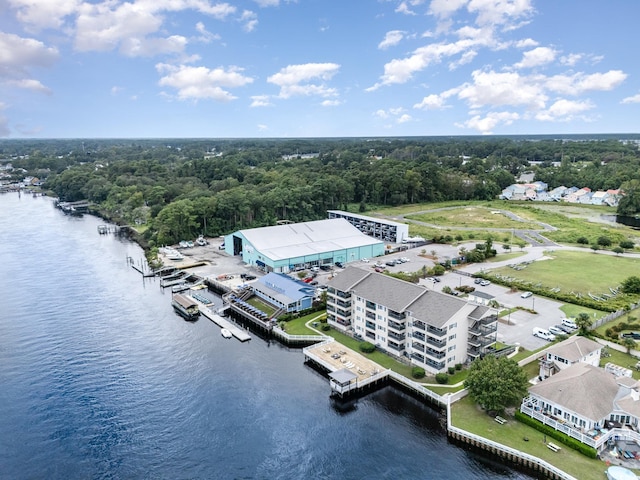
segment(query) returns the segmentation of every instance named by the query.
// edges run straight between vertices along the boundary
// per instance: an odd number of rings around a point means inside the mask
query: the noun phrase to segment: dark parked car
[[[640,340],[640,333],[638,332],[627,332],[629,333],[625,333],[621,334],[621,337],[624,338],[631,338],[635,340]]]
[[[341,262],[335,262],[335,266],[339,268],[344,268],[344,264]]]
[[[474,281],[475,284],[480,284],[482,281],[482,279],[480,278],[476,278]]]

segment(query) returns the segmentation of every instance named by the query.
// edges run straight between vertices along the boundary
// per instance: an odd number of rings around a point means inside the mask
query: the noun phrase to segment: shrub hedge
[[[519,411],[516,411],[514,417],[520,422],[532,427],[546,435],[581,453],[590,458],[597,458],[597,453],[596,449],[580,442],[577,440],[561,432],[556,430],[549,426]]]

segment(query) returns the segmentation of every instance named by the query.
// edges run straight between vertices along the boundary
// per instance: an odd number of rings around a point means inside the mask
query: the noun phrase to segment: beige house
[[[563,341],[553,345],[545,350],[545,355],[540,360],[540,364],[539,379],[545,379],[577,363],[585,363],[597,367],[599,366],[601,357],[602,345],[585,337],[574,335]]]

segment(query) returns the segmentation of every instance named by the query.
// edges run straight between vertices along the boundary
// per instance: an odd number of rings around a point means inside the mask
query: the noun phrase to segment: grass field
[[[621,282],[631,275],[637,275],[640,270],[640,259],[618,256],[604,255],[591,252],[555,251],[547,255],[549,259],[533,262],[520,271],[509,267],[496,268],[491,270],[492,275],[502,275],[552,288],[558,287],[565,292],[575,292],[599,294],[605,293],[611,294],[609,288],[616,288],[620,286]]]
[[[514,220],[495,210],[479,205],[474,205],[444,210],[440,210],[407,215],[407,218],[437,225],[444,226],[475,228],[481,229],[486,228],[521,229],[541,229],[540,225],[536,222],[530,221],[526,221],[522,222]]]
[[[557,242],[575,244],[578,238],[583,237],[588,239],[589,244],[595,243],[600,236],[608,236],[612,241],[613,245],[617,245],[621,240],[631,240],[640,245],[640,237],[637,231],[625,226],[602,222],[602,215],[615,215],[615,208],[610,207],[557,203],[535,202],[516,202],[495,200],[487,201],[450,202],[407,205],[390,208],[382,208],[364,214],[397,217],[404,215],[408,218],[438,225],[433,227],[410,224],[410,234],[430,238],[439,235],[461,236],[465,239],[485,239],[489,236],[498,241],[508,232],[491,231],[487,228],[503,228],[542,229],[538,221],[554,226],[558,230],[545,232],[545,236]],[[506,216],[490,213],[496,210],[507,210],[523,218],[524,222],[509,220]],[[451,210],[443,211],[436,210],[450,207],[459,207]]]

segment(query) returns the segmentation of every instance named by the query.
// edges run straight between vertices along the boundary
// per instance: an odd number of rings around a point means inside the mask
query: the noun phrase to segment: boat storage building
[[[231,255],[241,255],[246,264],[258,267],[267,272],[288,272],[304,268],[350,262],[383,255],[385,251],[385,243],[364,234],[346,220],[341,218],[314,221],[241,230],[225,236],[225,251]]]

